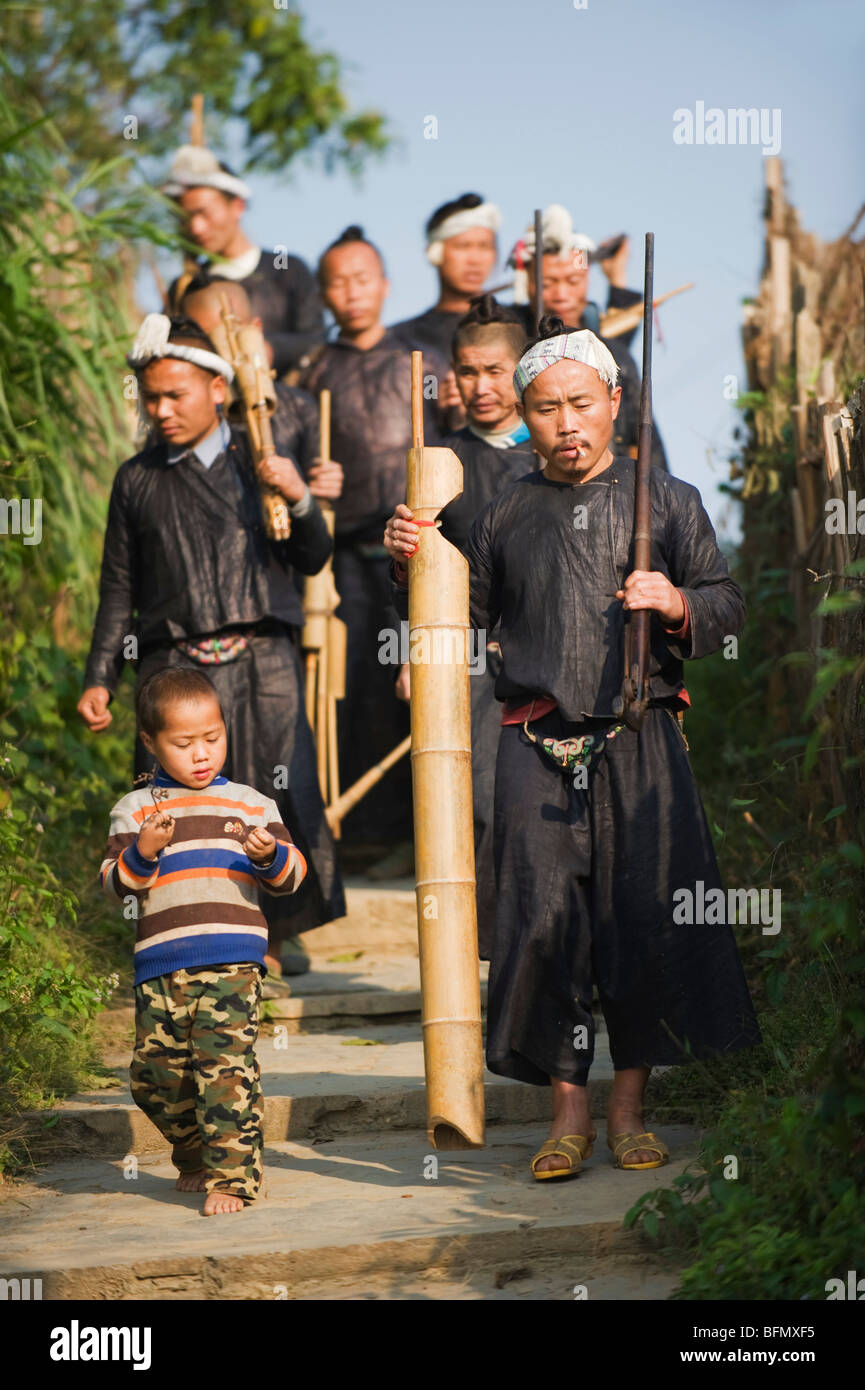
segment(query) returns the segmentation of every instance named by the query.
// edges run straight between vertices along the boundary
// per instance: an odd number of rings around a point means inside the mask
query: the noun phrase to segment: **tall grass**
[[[119,192],[119,160],[93,167],[75,183],[64,175],[68,155],[52,123],[17,99],[12,80],[0,96],[0,529],[0,627],[0,1111],[8,1134],[18,1127],[10,1116],[81,1084],[94,1060],[88,1025],[110,993],[121,925],[108,917],[93,888],[109,807],[128,784],[132,722],[121,697],[113,726],[98,737],[88,733],[74,712],[96,601],[102,537],[110,481],[119,462],[131,452],[122,360],[134,315],[131,292],[136,241],[164,242],[164,234],[147,220],[147,194]],[[32,545],[16,529],[14,503],[42,507],[41,538]],[[0,1124],[0,1168],[10,1160]]]

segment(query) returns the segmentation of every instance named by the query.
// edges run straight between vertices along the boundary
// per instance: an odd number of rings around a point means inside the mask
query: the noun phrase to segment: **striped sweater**
[[[109,895],[137,899],[137,940],[135,948],[135,984],[180,969],[250,961],[262,964],[267,947],[268,927],[259,903],[259,890],[280,894],[295,892],[306,875],[307,863],[283,825],[275,802],[249,787],[218,776],[203,790],[187,787],[159,771],[152,785],[168,792],[158,805],[176,819],[173,840],[152,860],[143,858],[137,847],[138,831],[155,809],[149,786],[125,795],[112,809],[108,844],[100,872],[101,885]],[[253,827],[264,826],[277,840],[275,857],[267,868],[260,867],[247,856],[242,844]]]

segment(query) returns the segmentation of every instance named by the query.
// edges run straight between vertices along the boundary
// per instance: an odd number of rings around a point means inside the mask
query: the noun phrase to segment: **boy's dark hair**
[[[472,209],[482,205],[484,201],[483,197],[475,193],[467,193],[440,206],[430,216],[425,226],[425,230],[427,237],[444,221],[455,213]]]
[[[361,243],[367,245],[377,256],[383,276],[386,272],[384,260],[379,248],[365,236],[363,228],[355,223],[344,229],[342,233],[324,249],[319,259],[317,269],[317,275],[320,287],[325,285],[324,266],[326,258],[331,251],[340,247],[354,243]]]
[[[168,703],[178,701],[203,701],[210,698],[215,699],[222,715],[221,703],[215,688],[210,680],[203,672],[196,669],[167,667],[156,671],[139,684],[135,697],[135,707],[138,730],[153,738],[164,727],[164,713]]]
[[[513,308],[499,303],[492,294],[486,293],[473,299],[469,310],[457,325],[452,341],[452,355],[455,361],[459,346],[473,344],[493,335],[487,331],[492,330],[507,343],[518,359],[525,349],[526,332],[522,319]]]

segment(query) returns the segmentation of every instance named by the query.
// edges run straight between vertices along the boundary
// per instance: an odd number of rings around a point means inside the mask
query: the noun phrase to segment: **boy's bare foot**
[[[213,1190],[207,1196],[203,1208],[203,1215],[208,1216],[218,1214],[227,1214],[242,1210],[245,1205],[244,1200],[229,1193]]]
[[[204,1170],[199,1170],[194,1172],[181,1173],[178,1177],[176,1183],[176,1190],[187,1192],[206,1191],[206,1174]]]

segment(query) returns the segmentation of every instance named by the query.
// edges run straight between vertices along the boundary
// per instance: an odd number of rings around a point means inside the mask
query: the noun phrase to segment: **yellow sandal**
[[[607,1137],[608,1146],[614,1154],[614,1166],[626,1170],[641,1170],[661,1167],[669,1161],[670,1155],[666,1145],[650,1132],[639,1134],[629,1132]],[[626,1163],[621,1160],[629,1153],[641,1150],[655,1151],[659,1156],[657,1160],[639,1163]]]
[[[579,1172],[583,1161],[591,1156],[596,1133],[588,1137],[574,1134],[547,1140],[531,1160],[531,1172],[536,1180],[573,1176]],[[568,1161],[568,1167],[541,1171],[536,1168],[538,1161],[553,1154],[563,1155]]]

